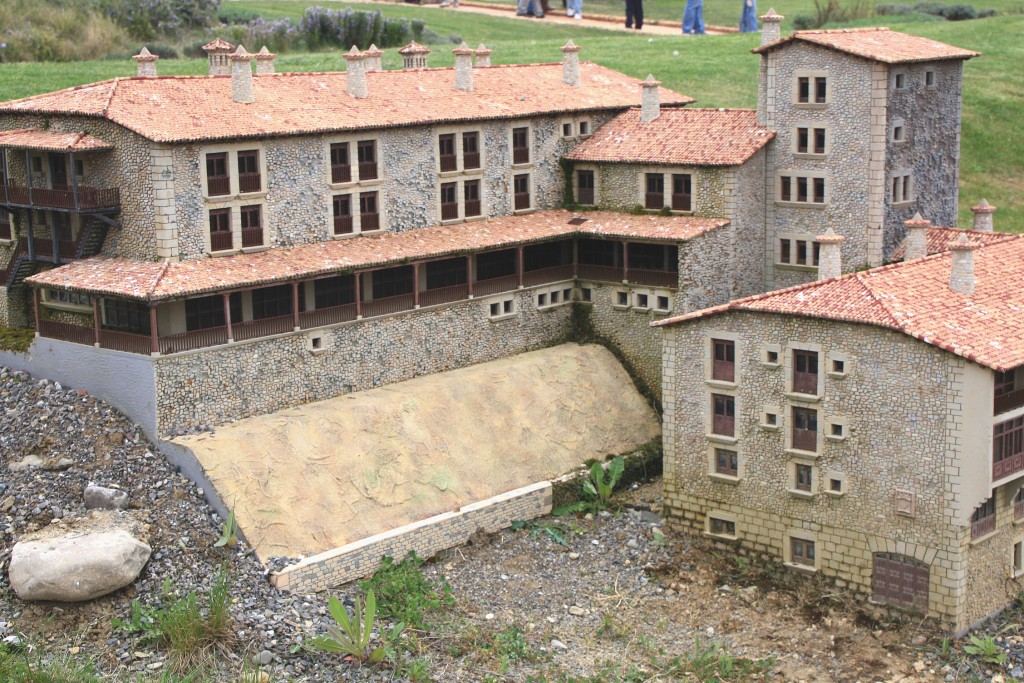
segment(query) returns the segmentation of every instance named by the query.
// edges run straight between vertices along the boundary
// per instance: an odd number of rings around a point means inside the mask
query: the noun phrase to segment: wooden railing
[[[645,194],[645,209],[658,210],[663,209],[664,203],[664,193],[653,193],[649,192]]]
[[[724,361],[714,360],[712,366],[712,379],[720,381],[734,382],[735,378],[735,362],[731,361]]]
[[[475,297],[485,296],[497,293],[515,290],[518,288],[518,276],[513,274],[474,282],[473,287]]]
[[[231,231],[217,231],[210,233],[211,247],[211,251],[218,251],[231,250],[233,247],[233,239]]]
[[[299,316],[300,326],[301,329],[306,329],[329,325],[354,320],[357,318],[357,306],[353,303],[309,311],[301,312]]]
[[[0,185],[0,201],[20,206],[76,210],[101,209],[115,209],[120,207],[120,196],[118,188],[101,189],[82,186],[77,188],[77,207],[75,201],[75,190],[65,186],[54,188],[32,188],[30,192],[28,187],[8,185]]]
[[[468,170],[480,168],[480,152],[466,152],[463,156],[464,169]]]
[[[457,157],[454,155],[440,155],[440,171],[445,172],[457,170]]]
[[[37,323],[37,330],[41,336],[80,344],[91,345],[95,344],[95,328],[52,320],[40,319]]]
[[[0,220],[0,240],[9,240],[13,239],[11,223],[9,219],[4,220]]]
[[[441,220],[452,220],[458,218],[458,203],[441,203]]]
[[[677,211],[688,211],[692,210],[692,194],[673,194],[671,197],[672,210]]]
[[[1017,520],[1024,518],[1024,499],[1019,501],[1014,501],[1014,519]]]
[[[378,178],[378,168],[376,162],[365,162],[363,163],[359,163],[359,177],[360,181],[373,180]]]
[[[465,200],[465,218],[480,216],[482,212],[481,200]]]
[[[101,347],[121,351],[142,354],[149,354],[152,350],[152,338],[148,335],[143,335],[113,330],[101,329],[99,334]]]
[[[991,514],[976,521],[972,521],[971,526],[971,540],[976,539],[995,531],[996,527],[996,514]]]
[[[230,194],[230,178],[227,176],[214,176],[207,179],[207,190],[208,196],[220,196]]]
[[[577,199],[578,204],[589,205],[594,205],[595,193],[593,188],[578,188]]]
[[[241,230],[242,236],[242,247],[245,248],[263,246],[264,244],[264,235],[262,226],[257,228],[244,228]]]
[[[331,165],[331,171],[332,183],[346,183],[351,182],[351,167],[348,163],[343,165]]]
[[[520,148],[513,147],[513,164],[528,164],[530,159],[529,148],[527,147],[518,147]]]
[[[385,315],[413,309],[415,305],[414,293],[410,293],[367,301],[362,304],[362,314],[364,318],[369,317]]]
[[[792,390],[797,393],[812,395],[816,395],[818,391],[818,373],[800,372],[794,370],[793,375]]]
[[[532,270],[524,272],[523,279],[524,286],[533,286],[565,280],[573,278],[573,266],[571,263],[551,267]]]
[[[421,307],[430,306],[456,301],[463,300],[468,298],[468,287],[466,284],[458,285],[427,290],[419,294],[419,302]]]
[[[334,216],[334,235],[352,234],[353,230],[353,221],[352,216]]]
[[[250,174],[239,174],[239,193],[247,193],[258,192],[262,189],[261,174],[257,173]]]
[[[712,428],[713,434],[732,437],[735,432],[735,418],[730,416],[722,415],[713,415]]]
[[[678,271],[644,270],[630,268],[628,272],[628,281],[633,284],[662,287],[676,288],[678,285]]]
[[[530,208],[530,195],[529,191],[524,193],[514,193],[514,210],[524,210]]]
[[[810,452],[817,452],[817,430],[801,429],[794,428],[792,431],[792,448]]]
[[[266,318],[238,323],[232,325],[232,332],[235,340],[239,341],[285,333],[293,331],[294,327],[293,316],[289,315]]]
[[[159,339],[160,353],[165,354],[192,350],[205,347],[219,345],[227,343],[227,326],[221,326],[162,336]]]
[[[1024,405],[1024,389],[1020,389],[1002,395],[994,397],[994,415],[998,415],[1009,411]]]
[[[376,230],[380,228],[379,219],[379,213],[360,213],[361,223],[361,232]]]
[[[611,266],[584,264],[577,264],[577,275],[580,279],[613,282],[621,283],[624,278],[624,269],[620,266]]]

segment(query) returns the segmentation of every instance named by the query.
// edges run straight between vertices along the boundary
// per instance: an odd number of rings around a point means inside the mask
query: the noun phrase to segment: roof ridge
[[[892,322],[895,328],[906,333],[905,327],[889,306],[884,303],[873,289],[865,280],[862,272],[855,272],[856,279],[861,286],[871,299],[884,311],[886,315]]]
[[[165,259],[159,272],[147,293],[147,299],[151,301],[154,294],[160,282],[166,273],[170,265],[170,259]]]
[[[112,81],[111,87],[106,101],[103,108],[102,112],[102,116],[107,119],[108,116],[108,112],[114,96],[116,92],[120,79],[116,76]]]
[[[791,36],[796,37],[802,35],[840,34],[855,33],[862,33],[886,31],[891,31],[890,27],[852,27],[850,28],[824,29],[815,29],[795,31]]]

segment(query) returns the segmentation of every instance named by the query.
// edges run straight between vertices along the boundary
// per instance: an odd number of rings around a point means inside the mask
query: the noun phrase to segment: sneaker
[[[566,16],[569,17],[573,17],[574,15],[573,11],[570,9],[566,11]]]
[[[578,20],[582,19],[582,15],[580,12],[576,12],[574,15],[574,19]]]

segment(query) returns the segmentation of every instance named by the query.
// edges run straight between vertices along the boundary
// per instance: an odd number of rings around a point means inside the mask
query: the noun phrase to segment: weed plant
[[[423,561],[411,551],[405,559],[396,563],[391,557],[384,557],[381,567],[368,579],[359,582],[359,587],[366,593],[373,592],[377,597],[381,614],[403,623],[411,628],[423,630],[427,627],[427,614],[453,606],[455,602],[449,586],[443,579],[440,586],[434,586],[423,575],[421,568]]]

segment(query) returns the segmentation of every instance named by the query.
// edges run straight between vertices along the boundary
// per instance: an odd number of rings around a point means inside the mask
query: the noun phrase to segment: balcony
[[[262,184],[261,175],[258,173],[254,173],[250,174],[239,174],[239,189],[240,193],[248,193],[259,192],[262,188]]]
[[[792,448],[812,453],[817,451],[817,430],[803,429],[793,428],[792,433]]]
[[[468,170],[473,169],[480,169],[480,152],[465,152],[463,156],[464,169]]]
[[[207,192],[209,197],[229,195],[230,193],[230,178],[227,176],[209,176],[207,179]]]
[[[331,165],[331,173],[332,183],[346,183],[351,182],[352,177],[351,174],[351,167],[348,163],[341,165]]]
[[[524,210],[529,209],[531,205],[530,200],[530,192],[522,193],[518,192],[514,194],[514,210]]]
[[[1024,389],[1019,389],[994,397],[994,415],[999,415],[1017,408],[1024,406]]]
[[[351,234],[353,231],[353,221],[352,216],[348,215],[334,216],[334,235],[340,235]]]
[[[620,266],[613,266],[589,264],[580,263],[577,267],[577,275],[579,279],[620,283],[624,280],[624,269]]]
[[[513,164],[515,165],[528,164],[530,160],[529,149],[528,147],[513,147]]]
[[[359,165],[359,179],[362,181],[374,180],[378,178],[378,170],[376,162],[361,162]]]
[[[244,248],[259,247],[264,245],[264,233],[262,227],[257,227],[253,228],[242,228],[242,247]]]
[[[995,531],[996,527],[996,515],[992,514],[971,522],[971,539],[975,540]]]
[[[672,211],[690,211],[692,206],[692,194],[673,194],[671,198]]]
[[[651,210],[659,210],[663,208],[664,204],[664,193],[659,193],[647,192],[645,195],[645,208]]]
[[[233,247],[233,239],[231,231],[217,231],[210,234],[211,251],[215,252],[220,251],[231,250]]]
[[[630,268],[628,271],[628,279],[629,283],[643,285],[672,288],[678,287],[678,271],[647,270]]]
[[[793,371],[793,379],[792,390],[796,393],[811,395],[817,395],[818,391],[818,374],[816,373]]]
[[[441,203],[441,220],[453,220],[458,218],[458,203]]]
[[[454,155],[440,155],[440,171],[444,172],[457,171],[457,157]]]
[[[474,217],[482,215],[482,208],[480,200],[465,200],[465,217]]]
[[[77,187],[77,193],[72,187],[60,186],[53,188],[32,188],[10,185],[0,185],[0,202],[7,206],[17,207],[74,211],[116,211],[120,209],[120,194],[118,188],[101,189],[84,186]]]

